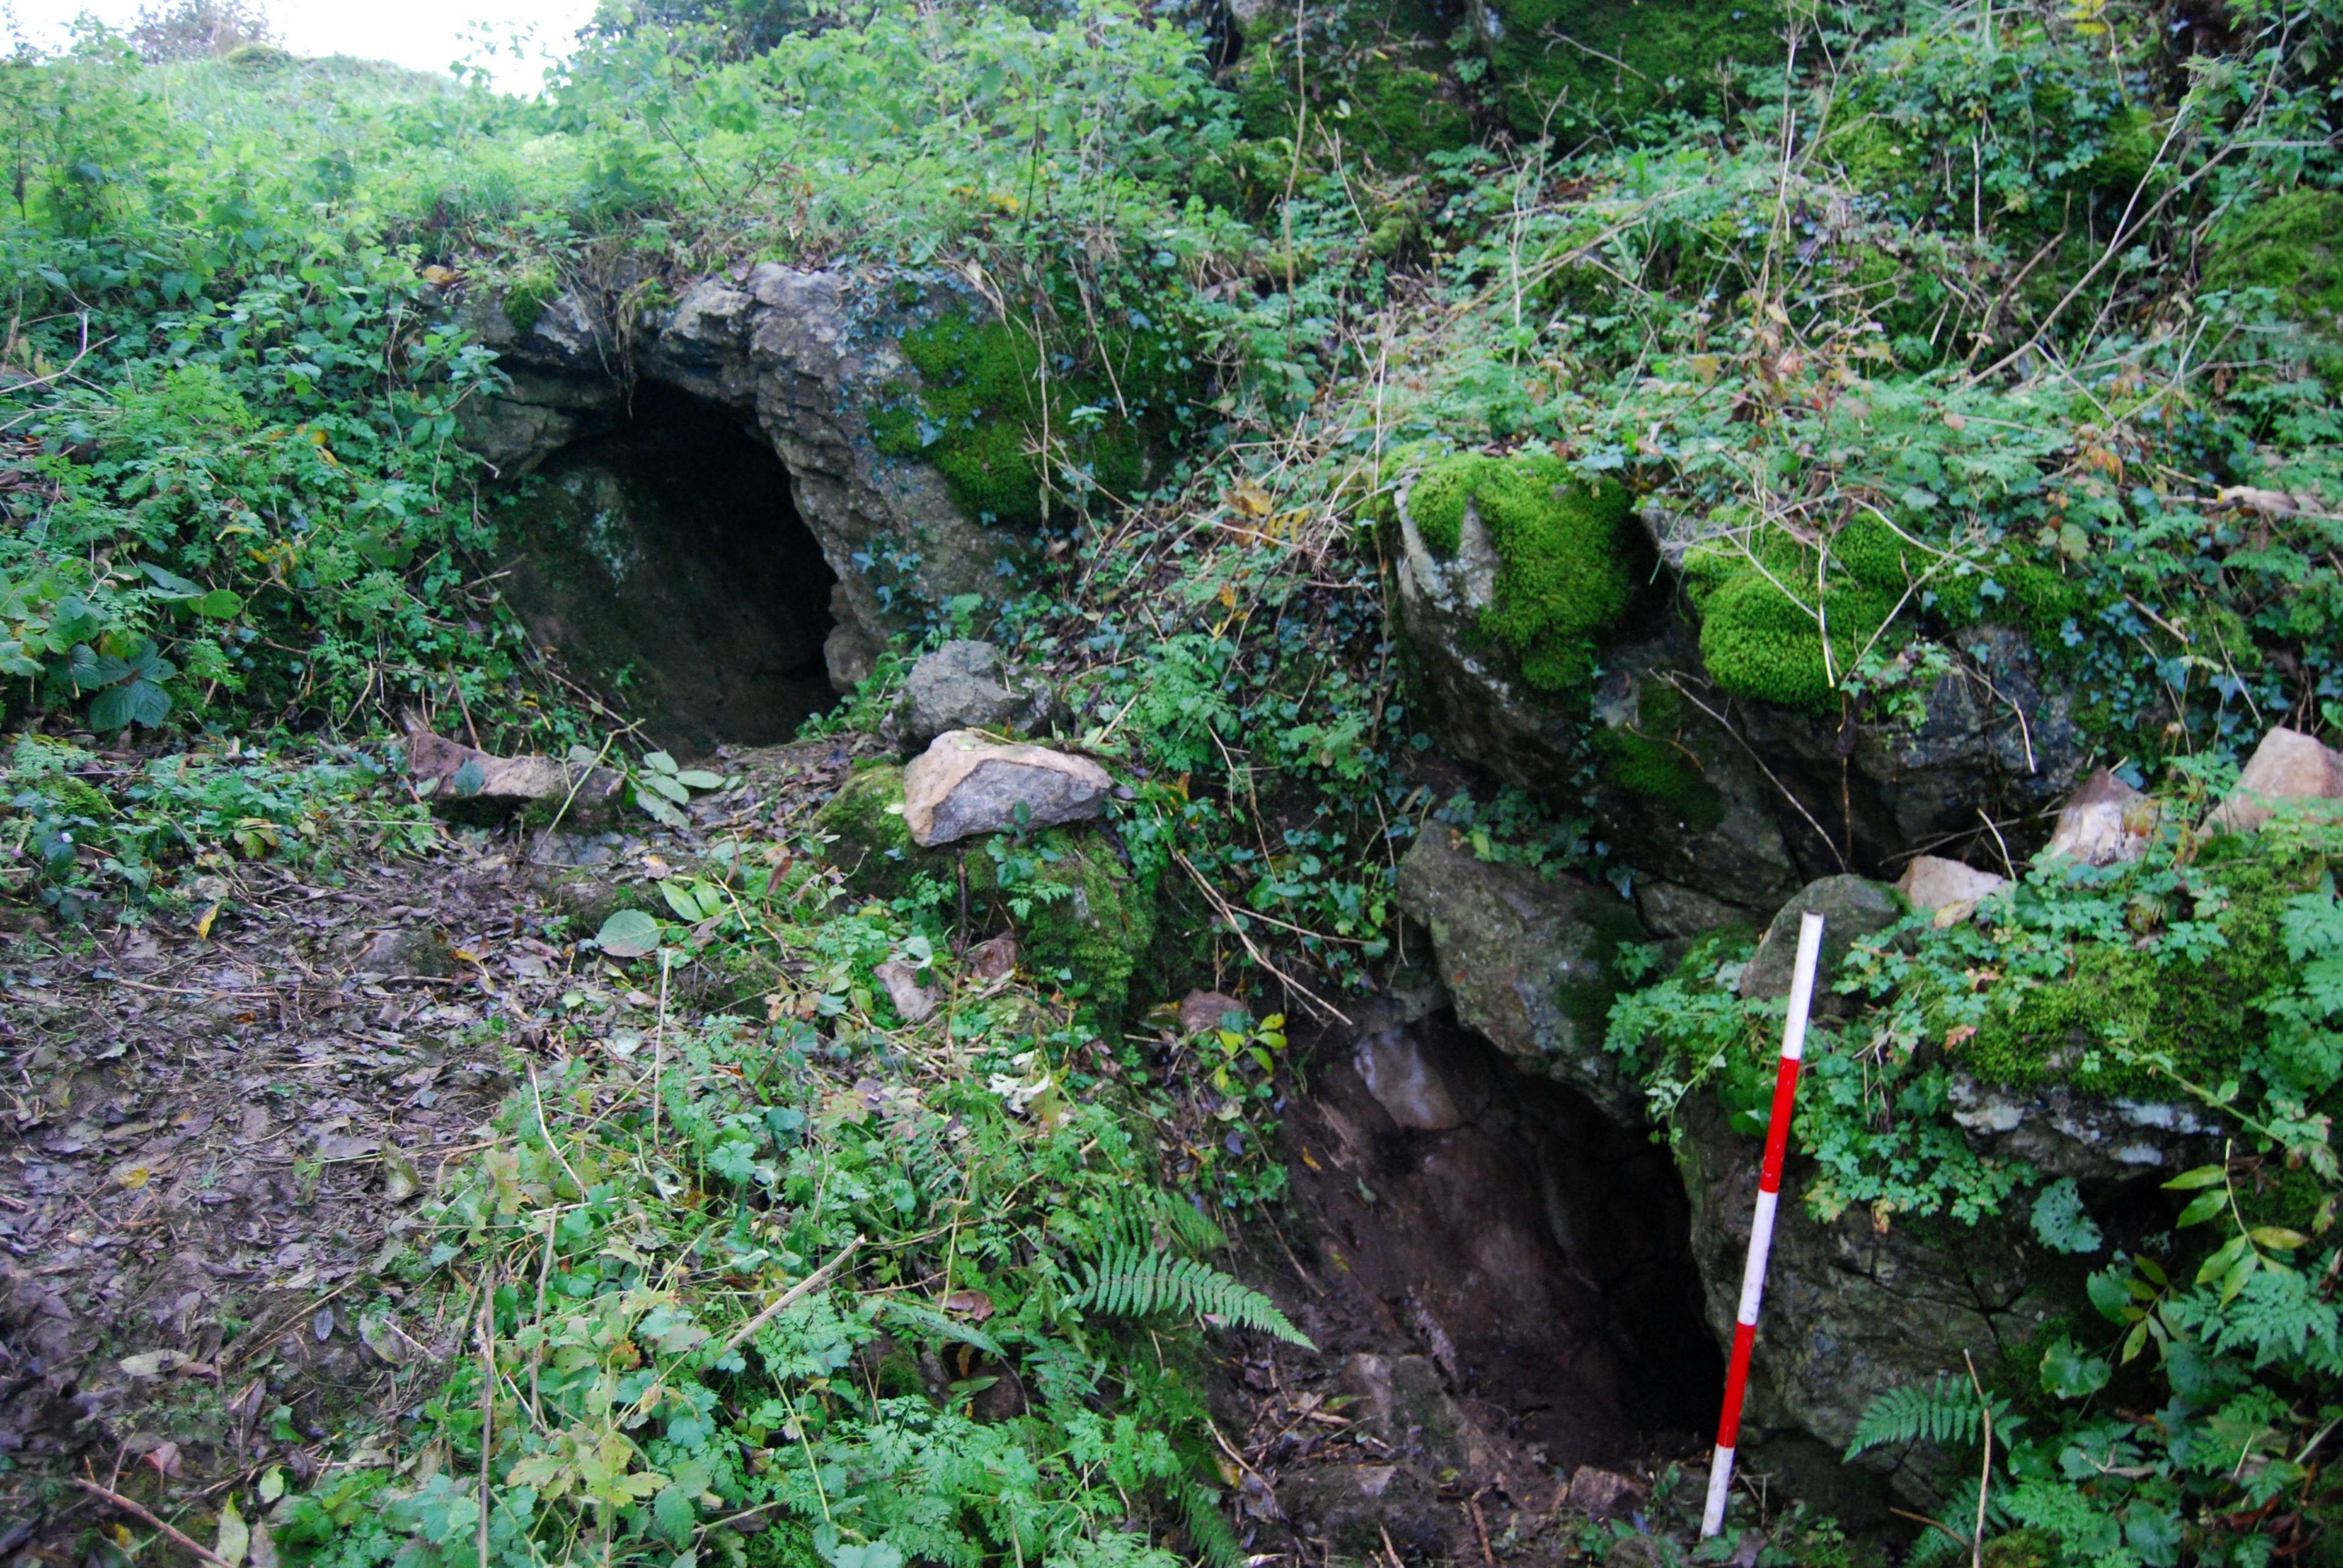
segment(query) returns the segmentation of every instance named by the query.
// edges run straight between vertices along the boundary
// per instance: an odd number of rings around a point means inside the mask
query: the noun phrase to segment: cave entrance
[[[1367,1022],[1352,1038],[1327,1041],[1309,1094],[1288,1111],[1292,1184],[1326,1267],[1312,1271],[1332,1294],[1315,1322],[1337,1354],[1421,1355],[1436,1365],[1450,1392],[1506,1440],[1534,1449],[1565,1478],[1576,1465],[1700,1452],[1723,1390],[1724,1361],[1706,1326],[1684,1188],[1668,1152],[1643,1129],[1618,1125],[1577,1091],[1528,1074],[1444,1010],[1412,1021]]]
[[[614,429],[565,447],[545,464],[520,500],[519,548],[506,590],[540,645],[559,652],[574,673],[619,710],[640,719],[652,739],[694,756],[722,743],[757,745],[789,739],[803,719],[834,700],[822,658],[834,575],[794,506],[788,471],[769,443],[733,411],[669,387],[638,386],[627,418]]]

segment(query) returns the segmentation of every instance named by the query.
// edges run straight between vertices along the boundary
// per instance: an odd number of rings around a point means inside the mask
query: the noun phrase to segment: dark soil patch
[[[1699,1454],[1722,1382],[1722,1360],[1704,1324],[1683,1192],[1666,1152],[1643,1131],[1618,1127],[1569,1089],[1524,1075],[1443,1011],[1409,1022],[1387,1015],[1317,1042],[1309,1091],[1287,1107],[1284,1123],[1293,1200],[1267,1261],[1282,1304],[1319,1346],[1319,1354],[1266,1346],[1236,1365],[1250,1476],[1239,1494],[1255,1519],[1258,1548],[1283,1548],[1307,1560],[1385,1553],[1385,1535],[1403,1552],[1458,1560],[1545,1560],[1568,1553],[1554,1526],[1586,1515],[1564,1498],[1581,1466],[1647,1477],[1659,1463]]]

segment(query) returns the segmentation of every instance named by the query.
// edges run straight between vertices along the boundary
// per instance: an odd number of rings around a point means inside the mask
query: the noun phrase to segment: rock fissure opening
[[[518,548],[506,588],[539,644],[560,654],[577,677],[646,719],[652,739],[685,753],[782,740],[835,698],[822,658],[836,577],[793,501],[789,474],[769,442],[732,410],[670,387],[640,385],[625,417],[612,427],[559,447],[518,491],[512,542]]]
[[[1452,1470],[1462,1486],[1500,1485],[1522,1506],[1539,1486],[1558,1487],[1578,1468],[1697,1450],[1715,1416],[1724,1362],[1705,1323],[1684,1191],[1667,1151],[1564,1085],[1528,1075],[1444,1010],[1409,1021],[1374,1022],[1322,1047],[1310,1093],[1287,1111],[1291,1175],[1309,1275],[1295,1312],[1390,1452],[1368,1456],[1379,1508],[1390,1501],[1378,1465],[1412,1462],[1436,1483]],[[1289,1509],[1304,1525],[1342,1535],[1348,1471],[1293,1472]],[[1441,1505],[1429,1500],[1426,1530],[1441,1530]]]

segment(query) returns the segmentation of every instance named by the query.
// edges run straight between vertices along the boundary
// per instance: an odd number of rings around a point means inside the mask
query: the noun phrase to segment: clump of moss
[[[1609,788],[1648,800],[1695,833],[1710,831],[1724,819],[1725,799],[1692,755],[1675,739],[1684,722],[1684,701],[1677,689],[1663,680],[1639,685],[1634,711],[1625,721],[1601,727],[1593,736],[1599,777]]]
[[[826,853],[858,890],[877,897],[892,897],[904,890],[920,872],[940,875],[949,870],[950,851],[923,849],[914,842],[902,814],[904,797],[903,769],[891,763],[858,768],[812,817],[816,831],[834,838]]]
[[[1108,496],[1128,497],[1144,478],[1147,439],[1126,408],[1146,406],[1176,377],[1175,357],[1166,340],[1152,332],[1113,333],[1098,349],[1117,361],[1121,387],[1053,352],[1045,364],[1043,346],[1023,327],[951,313],[903,334],[899,347],[921,377],[918,390],[900,389],[870,417],[874,446],[892,456],[926,460],[935,467],[961,507],[982,519],[1031,527],[1045,516],[1045,446]]]
[[[2177,1071],[2199,1081],[2217,1081],[2234,1067],[2264,1026],[2256,1002],[2292,974],[2281,920],[2288,901],[2318,882],[2320,861],[2275,861],[2242,856],[2224,861],[2217,850],[2205,864],[2227,893],[2227,906],[2217,915],[2225,945],[2201,962],[2175,959],[2153,948],[2107,940],[2080,942],[2069,974],[2056,982],[2029,985],[2006,1012],[1996,1012],[1955,1049],[1955,1055],[1982,1080],[2023,1088],[2058,1081],[2092,1093],[2171,1092],[2170,1081],[2102,1047],[2112,1037],[2169,1054]],[[2170,915],[2154,903],[2140,903],[2134,917],[2145,925]]]
[[[1513,129],[1523,137],[1626,126],[1656,111],[1680,109],[1704,114],[1721,106],[1718,75],[1734,65],[1756,65],[1778,59],[1783,50],[1780,7],[1767,0],[1724,5],[1707,0],[1490,0],[1487,45],[1492,76]]]
[[[1726,574],[1701,598],[1701,661],[1727,692],[1788,708],[1824,708],[1896,610],[1896,598],[1849,573],[1816,588],[1814,567],[1794,574],[1754,568]],[[1805,599],[1790,597],[1790,586],[1798,586]]]
[[[1420,473],[1407,491],[1408,514],[1431,551],[1452,559],[1461,547],[1467,507],[1484,528],[1499,562],[1491,605],[1481,615],[1480,630],[1514,656],[1527,682],[1544,690],[1562,690],[1584,684],[1588,674],[1595,636],[1616,623],[1633,596],[1622,529],[1628,512],[1628,494],[1614,481],[1576,484],[1564,463],[1542,452],[1499,458],[1471,453],[1443,458]]]
[[[1091,1003],[1109,1022],[1121,1017],[1130,1000],[1131,977],[1153,944],[1158,922],[1152,888],[1125,867],[1106,840],[1096,835],[1055,829],[1024,843],[1001,835],[964,857],[970,893],[1004,915],[1018,930],[1026,967]]]
[[[2343,192],[2299,188],[2255,206],[2239,220],[2217,234],[2203,275],[2207,286],[2216,289],[2269,287],[2307,323],[2328,336],[2343,336]]]
[[[550,302],[561,293],[561,283],[558,272],[548,261],[534,261],[508,285],[502,302],[502,311],[515,330],[526,336],[538,324]]]

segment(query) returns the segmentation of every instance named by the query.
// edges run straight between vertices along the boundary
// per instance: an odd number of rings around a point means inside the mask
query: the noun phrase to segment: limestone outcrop
[[[636,381],[684,392],[726,412],[769,443],[787,468],[790,499],[837,578],[828,662],[830,680],[843,689],[868,674],[873,656],[917,600],[989,591],[1004,559],[1021,553],[1018,538],[964,516],[929,464],[886,456],[871,442],[867,411],[890,389],[919,380],[895,345],[912,317],[896,297],[840,271],[805,271],[769,263],[690,285],[671,309],[617,326],[575,292],[554,297],[518,327],[497,297],[475,297],[459,307],[459,322],[512,378],[509,388],[467,406],[463,439],[507,477],[528,472],[562,447],[618,425]]]

